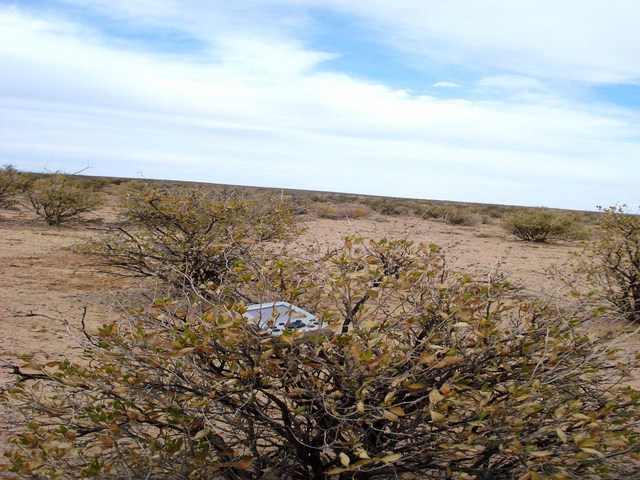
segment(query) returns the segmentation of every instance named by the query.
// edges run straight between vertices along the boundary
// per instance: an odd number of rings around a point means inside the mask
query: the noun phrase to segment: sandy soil
[[[478,224],[474,226],[457,226],[438,221],[406,217],[394,217],[376,216],[371,218],[352,220],[335,220],[317,219],[306,222],[307,230],[300,240],[301,244],[310,241],[321,246],[341,245],[345,236],[352,234],[368,238],[401,238],[405,236],[413,240],[425,243],[435,243],[444,249],[452,268],[469,271],[476,275],[485,275],[498,269],[506,275],[512,283],[516,284],[529,294],[536,295],[550,294],[562,286],[547,273],[552,268],[561,268],[569,259],[570,252],[578,249],[572,244],[537,244],[519,241],[509,236],[500,226],[493,224]]]
[[[77,242],[99,235],[99,229],[114,218],[113,209],[106,208],[93,214],[85,221],[58,229],[44,225],[26,207],[15,210],[0,210],[0,323],[2,330],[0,337],[0,386],[5,386],[11,377],[7,366],[15,361],[17,354],[35,352],[41,357],[52,358],[81,352],[80,347],[69,337],[68,324],[78,326],[86,306],[86,322],[89,329],[94,329],[110,318],[114,295],[132,287],[135,282],[91,265],[91,260],[68,249]],[[349,220],[312,219],[305,222],[308,229],[297,241],[302,245],[313,243],[324,249],[340,245],[345,235],[352,234],[372,238],[395,238],[405,236],[416,240],[441,245],[448,254],[454,267],[468,270],[481,276],[498,267],[514,283],[520,286],[523,295],[553,294],[562,286],[546,273],[549,268],[565,264],[575,247],[569,244],[529,244],[510,237],[497,225],[455,226],[436,221],[404,217],[373,216],[365,219]],[[0,414],[0,432],[12,421],[9,412],[3,410]],[[625,347],[631,351],[637,343],[637,334],[625,337]]]

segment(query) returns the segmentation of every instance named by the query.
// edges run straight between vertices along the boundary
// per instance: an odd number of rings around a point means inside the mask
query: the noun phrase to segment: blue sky
[[[638,0],[535,0],[459,0],[342,1],[331,0],[47,0],[0,1],[0,163],[12,163],[25,170],[78,171],[88,166],[87,174],[205,181],[219,183],[310,189],[449,200],[589,209],[620,202],[640,206],[640,11]]]

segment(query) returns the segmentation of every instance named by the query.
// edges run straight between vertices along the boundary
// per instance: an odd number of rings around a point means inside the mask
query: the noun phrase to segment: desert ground
[[[88,238],[96,237],[116,218],[113,206],[117,198],[112,195],[105,207],[59,228],[47,226],[24,203],[16,208],[0,210],[0,323],[2,330],[0,341],[0,386],[6,386],[11,380],[10,365],[20,361],[15,358],[18,354],[33,353],[42,358],[57,358],[78,355],[82,350],[73,337],[84,314],[88,330],[95,329],[115,315],[114,305],[122,294],[137,288],[139,280],[125,277],[94,264],[90,258],[74,252],[69,247]],[[562,298],[563,284],[548,272],[552,269],[565,269],[572,252],[580,248],[571,243],[533,243],[523,242],[505,232],[496,221],[467,226],[453,225],[437,220],[427,220],[412,216],[387,216],[372,212],[367,217],[355,219],[329,219],[311,215],[302,216],[301,221],[306,230],[296,241],[299,245],[314,244],[321,248],[330,248],[340,245],[346,235],[354,234],[369,238],[408,238],[422,242],[439,244],[445,251],[453,268],[466,270],[478,277],[500,270],[517,288],[518,295]],[[632,326],[622,324],[615,327],[621,329],[620,342],[626,351],[633,354],[639,338]],[[0,416],[0,439],[11,427],[11,414],[5,409]],[[634,373],[629,378],[630,383],[639,384]]]

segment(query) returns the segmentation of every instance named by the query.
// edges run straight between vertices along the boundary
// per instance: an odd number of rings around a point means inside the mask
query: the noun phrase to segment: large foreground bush
[[[640,216],[631,214],[626,206],[603,208],[597,224],[596,233],[593,241],[587,244],[580,254],[578,272],[585,274],[590,286],[595,287],[591,295],[605,304],[614,312],[632,321],[640,321]]]
[[[310,262],[280,259],[246,273],[247,288],[255,289],[257,296],[279,289],[281,299],[291,299],[317,314],[336,333],[303,339],[299,333],[288,333],[277,339],[245,322],[242,304],[211,304],[202,300],[164,299],[126,319],[104,326],[98,334],[87,337],[84,362],[36,362],[13,368],[19,382],[4,397],[24,414],[25,423],[8,452],[15,472],[36,477],[255,479],[402,478],[518,479],[631,478],[638,476],[638,393],[617,386],[621,376],[604,344],[577,329],[584,317],[537,302],[516,302],[505,298],[507,285],[498,281],[474,282],[466,275],[449,271],[436,247],[401,241],[366,242],[349,238],[343,247]]]
[[[178,286],[193,284],[196,288],[206,282],[215,283],[215,288],[220,287],[238,265],[246,260],[266,242],[285,239],[295,233],[294,214],[290,204],[275,197],[244,198],[231,192],[216,194],[209,189],[189,187],[168,187],[152,184],[145,184],[129,192],[122,206],[124,221],[120,226],[112,229],[110,235],[85,247],[83,251],[99,256],[105,263],[139,275],[156,277]]]

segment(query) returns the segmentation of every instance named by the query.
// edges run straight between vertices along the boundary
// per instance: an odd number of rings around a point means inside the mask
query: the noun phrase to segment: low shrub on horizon
[[[545,208],[535,208],[533,209],[518,209],[507,214],[503,218],[502,226],[508,232],[522,240],[533,242],[544,242],[552,240],[575,240],[584,238],[584,232],[581,226],[573,215],[559,212]]]
[[[311,207],[312,211],[322,218],[336,219],[347,218],[355,219],[362,218],[369,216],[371,212],[367,206],[356,204],[335,204],[326,202],[328,203],[322,203],[316,204]]]

